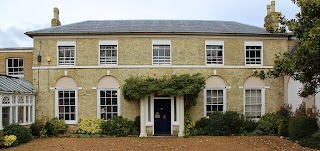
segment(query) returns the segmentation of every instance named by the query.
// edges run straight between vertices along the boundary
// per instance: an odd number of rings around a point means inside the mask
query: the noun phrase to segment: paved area
[[[198,137],[179,138],[175,137],[154,137],[142,138],[134,137],[112,138],[46,138],[34,140],[28,143],[14,147],[5,149],[3,150],[10,151],[55,151],[70,150],[74,151],[105,150],[110,150],[114,151],[119,150],[130,150],[147,151],[164,150],[203,151],[213,150],[222,151],[226,150],[231,151],[263,151],[286,150],[290,151],[313,150],[311,149],[301,147],[297,144],[281,138],[273,136],[233,136],[229,137],[225,136],[215,137],[200,136]]]

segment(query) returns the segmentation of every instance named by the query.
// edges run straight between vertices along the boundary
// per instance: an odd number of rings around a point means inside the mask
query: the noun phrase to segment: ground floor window
[[[111,90],[106,89],[104,90],[100,89],[99,92],[99,107],[98,109],[100,113],[100,118],[106,120],[111,118],[114,117],[118,116],[119,112],[119,104],[118,99],[119,101],[118,95],[119,97],[118,92],[120,90]]]
[[[75,90],[59,90],[57,91],[58,99],[58,107],[57,105],[58,113],[58,118],[60,119],[64,119],[66,122],[66,124],[76,124],[77,115],[76,111],[77,105],[76,100],[77,102],[77,95]]]
[[[1,129],[6,126],[13,123],[18,123],[21,125],[28,125],[33,123],[35,119],[35,110],[34,106],[35,98],[33,95],[9,95],[5,94],[1,95],[0,93],[1,104],[0,105],[0,113],[2,113],[1,117],[0,128]]]
[[[224,90],[211,89],[207,89],[206,92],[206,106],[205,104],[206,110],[206,115],[208,115],[213,112],[216,111],[224,111]]]
[[[245,116],[248,118],[260,118],[262,115],[262,105],[261,90],[259,89],[246,89],[245,92]]]

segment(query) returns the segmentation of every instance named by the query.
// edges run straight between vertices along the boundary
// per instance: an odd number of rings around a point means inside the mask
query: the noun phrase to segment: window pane
[[[24,121],[24,107],[23,106],[19,106],[18,109],[18,123],[23,123]]]
[[[206,108],[207,106],[207,111],[211,111],[211,105],[207,105]]]
[[[2,126],[6,126],[10,124],[10,120],[9,122],[10,118],[10,107],[2,107]]]

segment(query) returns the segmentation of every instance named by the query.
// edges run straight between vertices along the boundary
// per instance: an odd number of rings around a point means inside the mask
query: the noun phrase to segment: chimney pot
[[[61,24],[61,22],[59,20],[59,9],[56,7],[55,6],[53,10],[54,14],[53,19],[51,21],[51,27],[60,26]]]
[[[270,13],[271,6],[269,5],[267,5],[267,15],[271,14]]]
[[[59,9],[56,7],[54,7],[54,18],[52,19],[59,19]]]
[[[273,0],[271,2],[271,12],[275,12],[275,1]]]

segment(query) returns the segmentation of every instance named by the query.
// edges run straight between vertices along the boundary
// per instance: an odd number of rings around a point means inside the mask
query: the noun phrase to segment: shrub
[[[40,136],[40,133],[41,129],[39,125],[35,123],[34,123],[32,124],[31,124],[30,128],[32,136],[36,136],[36,137]]]
[[[196,122],[194,127],[191,132],[191,135],[206,135],[215,136],[236,135],[240,133],[243,129],[244,124],[244,120],[242,116],[241,117],[239,113],[232,111],[228,111],[224,113],[220,112],[214,112],[207,117],[202,118]]]
[[[45,123],[44,128],[46,132],[47,135],[52,136],[57,136],[59,134],[63,134],[66,130],[67,129],[67,125],[66,125],[64,120],[60,120],[56,118],[54,118],[50,120]]]
[[[280,108],[276,113],[278,115],[280,115],[284,117],[290,118],[293,114],[291,110],[293,108],[291,106],[287,105],[283,104],[285,105],[281,105]]]
[[[265,134],[270,135],[277,134],[278,132],[278,124],[277,126],[279,116],[273,113],[266,113],[266,114],[262,116],[258,122],[258,126],[257,124],[258,129],[264,132]]]
[[[296,110],[294,114],[294,116],[297,116],[295,117],[300,116],[307,116],[307,113],[306,106],[305,102],[302,102]]]
[[[31,130],[27,128],[24,126],[23,126],[16,124],[11,124],[9,125],[4,127],[4,130],[3,130],[6,135],[15,135],[17,138],[17,140],[16,140],[18,144],[22,144],[28,142],[32,139]]]
[[[318,149],[320,149],[320,131],[318,131],[311,136],[305,137],[307,138],[302,138],[299,142],[300,145],[306,147]]]
[[[14,135],[6,135],[5,137],[4,135],[3,144],[6,146],[10,146],[16,141],[17,137]]]
[[[243,116],[241,116],[238,112],[234,111],[226,111],[224,114],[223,118],[225,121],[228,128],[228,134],[238,134],[243,130],[244,124],[244,120]]]
[[[116,117],[114,117],[110,119],[109,119],[101,124],[102,134],[104,134],[110,136],[125,136],[132,135],[133,133],[134,122],[120,116]]]
[[[261,117],[261,118],[258,122],[257,128],[262,131],[265,132],[263,133],[269,135],[273,135],[288,136],[289,134],[288,130],[289,122],[291,117],[289,115],[291,114],[287,114],[286,111],[281,111],[281,114],[279,111],[275,114],[276,113],[267,113]],[[285,116],[282,116],[283,115]]]
[[[244,131],[249,132],[249,133],[255,131],[257,128],[257,122],[253,120],[244,120]]]
[[[94,118],[86,118],[82,120],[81,120],[79,124],[78,125],[77,129],[77,133],[86,134],[98,134],[102,131],[101,129],[101,125],[103,121],[102,119]]]
[[[292,118],[292,119],[289,124],[289,136],[291,140],[300,140],[300,139],[305,137],[310,136],[315,132],[318,130],[318,126],[316,120],[317,119],[313,117],[301,116],[300,117],[296,117]]]

